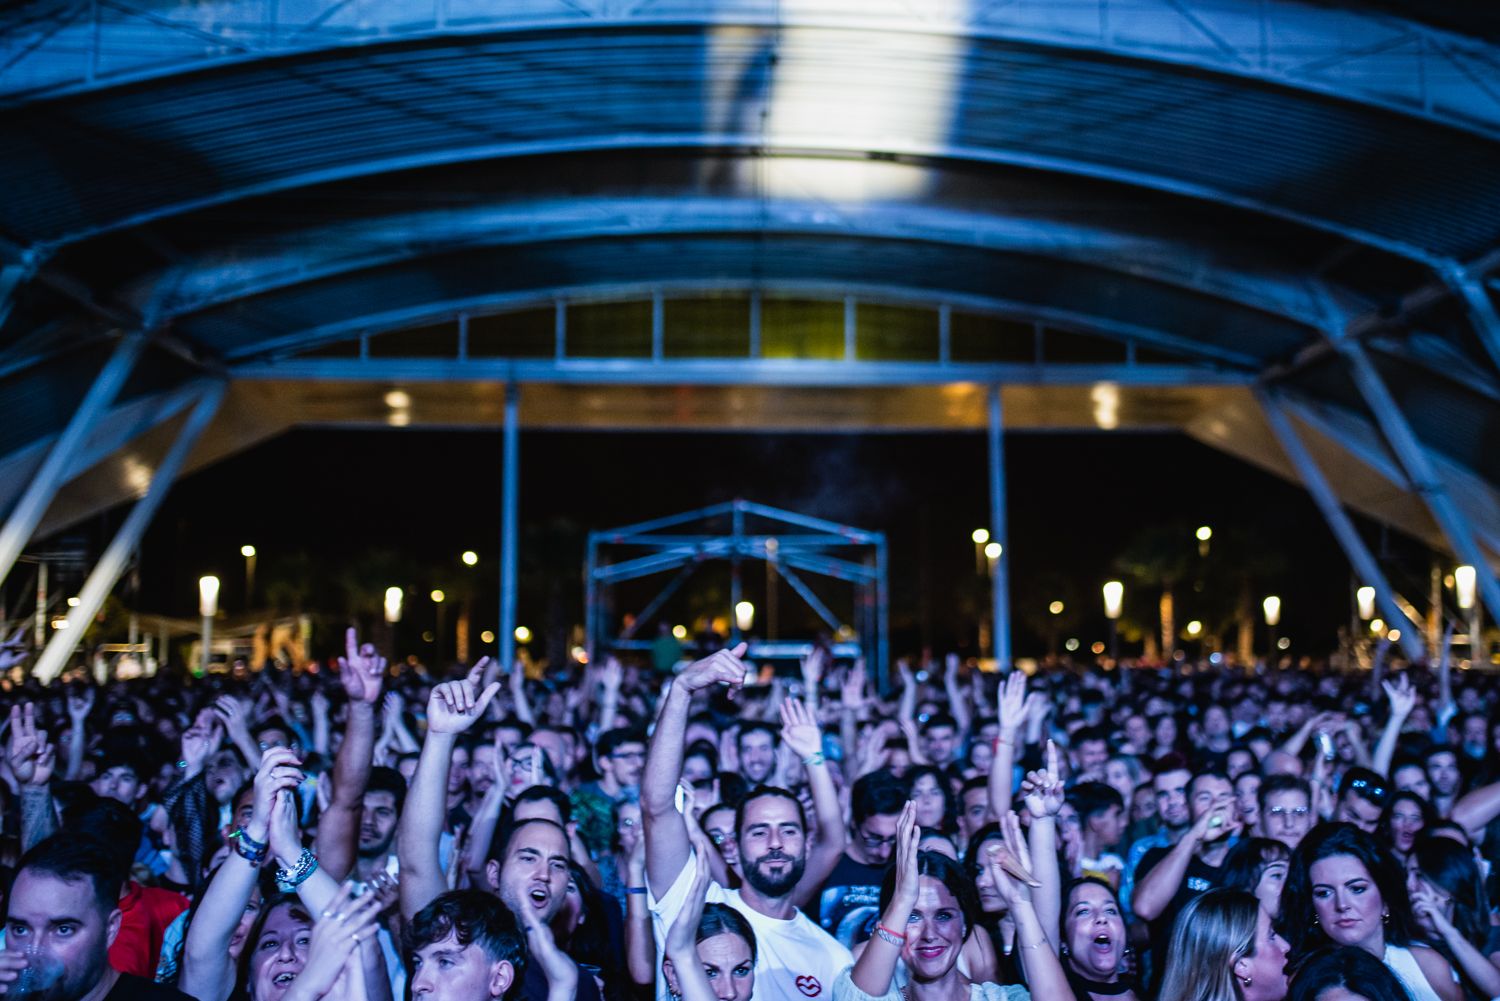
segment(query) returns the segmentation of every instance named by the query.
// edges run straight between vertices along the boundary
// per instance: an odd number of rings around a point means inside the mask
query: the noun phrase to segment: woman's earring
[[[1389,924],[1390,918],[1390,914],[1388,910],[1384,910],[1382,915],[1383,923]]]
[[[1254,980],[1250,977],[1242,977],[1241,980],[1242,986],[1247,987],[1251,986]]]

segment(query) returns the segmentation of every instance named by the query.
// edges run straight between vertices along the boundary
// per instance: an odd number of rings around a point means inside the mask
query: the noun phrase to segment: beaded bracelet
[[[243,826],[239,826],[231,833],[229,837],[237,840],[247,848],[254,852],[263,853],[268,847],[268,843],[257,840],[251,837]]]
[[[283,892],[288,892],[298,887],[318,869],[318,860],[311,850],[304,848],[291,869],[283,868],[278,868],[275,875],[278,883]]]
[[[236,854],[243,858],[253,867],[258,868],[265,860],[268,849],[264,848],[255,849],[235,838],[232,845]]]
[[[817,751],[802,760],[805,766],[811,767],[824,764],[826,760],[825,756],[821,751]]]
[[[900,947],[905,943],[907,936],[888,929],[882,924],[877,924],[874,929],[875,935],[890,944]]]

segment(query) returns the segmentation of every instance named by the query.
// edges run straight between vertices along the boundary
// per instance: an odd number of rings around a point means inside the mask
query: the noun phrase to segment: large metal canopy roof
[[[1471,3],[1252,0],[30,0],[0,14],[0,506],[14,502],[122,337],[144,331],[149,343],[105,420],[94,423],[40,529],[48,533],[144,490],[202,386],[228,381],[225,401],[186,465],[209,463],[298,425],[496,426],[507,383],[523,383],[526,427],[982,428],[986,385],[1003,385],[1008,427],[1172,428],[1294,477],[1263,407],[1283,408],[1345,503],[1443,547],[1430,495],[1445,493],[1490,553],[1500,553],[1500,330],[1492,272],[1500,262],[1500,18]]]

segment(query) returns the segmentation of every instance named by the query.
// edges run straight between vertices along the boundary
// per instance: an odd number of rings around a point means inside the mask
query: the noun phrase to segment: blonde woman
[[[1255,896],[1242,890],[1216,888],[1192,899],[1180,912],[1172,929],[1159,1001],[1284,1001],[1288,987],[1284,968],[1289,946],[1275,933],[1269,917]]]

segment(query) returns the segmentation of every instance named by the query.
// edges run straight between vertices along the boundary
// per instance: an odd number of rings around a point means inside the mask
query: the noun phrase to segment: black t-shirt
[[[1177,915],[1192,898],[1208,890],[1222,885],[1222,869],[1206,864],[1196,853],[1189,860],[1184,877],[1164,911],[1150,924],[1153,967],[1153,978],[1159,986],[1166,951]],[[1146,874],[1164,859],[1174,849],[1160,846],[1147,852],[1138,865],[1135,884],[1137,893]]]
[[[888,866],[867,864],[854,860],[845,852],[821,888],[818,901],[817,916],[820,925],[843,944],[850,947],[868,938],[878,918],[880,888]]]
[[[120,973],[115,985],[105,997],[103,1001],[195,1001],[190,996],[174,988],[128,973]]]

